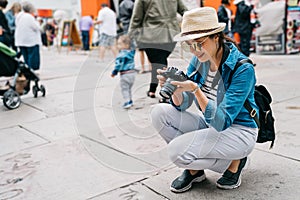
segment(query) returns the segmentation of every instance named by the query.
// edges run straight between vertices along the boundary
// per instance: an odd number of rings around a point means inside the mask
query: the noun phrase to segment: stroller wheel
[[[34,98],[37,98],[39,89],[38,88],[35,84],[32,88],[32,93],[33,91]]]
[[[3,96],[3,104],[9,109],[15,109],[19,107],[21,102],[21,100],[19,94],[15,91],[11,89],[10,89],[4,93]]]
[[[45,85],[40,85],[40,90],[42,93],[43,98],[46,94],[46,90],[44,86]]]

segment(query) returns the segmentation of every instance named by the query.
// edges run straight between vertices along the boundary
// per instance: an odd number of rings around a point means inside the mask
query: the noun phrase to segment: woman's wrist
[[[195,85],[193,89],[190,91],[195,94],[200,88],[199,88],[198,84],[195,83],[194,85]]]

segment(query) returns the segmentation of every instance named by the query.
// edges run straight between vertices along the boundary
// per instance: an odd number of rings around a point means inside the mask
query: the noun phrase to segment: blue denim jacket
[[[120,50],[120,51],[116,58],[115,63],[115,67],[113,71],[112,72],[113,75],[117,75],[119,71],[120,72],[126,71],[130,70],[133,70],[135,68],[134,61],[135,50]]]
[[[258,108],[255,103],[254,96],[254,90],[256,81],[254,68],[252,64],[246,63],[240,66],[236,71],[232,77],[231,84],[229,82],[229,77],[237,62],[247,57],[239,51],[236,46],[230,43],[225,44],[230,48],[230,52],[224,63],[222,65],[222,73],[217,92],[217,97],[216,101],[209,100],[208,105],[203,113],[207,123],[218,131],[224,130],[233,124],[237,124],[253,128],[257,128],[255,121],[251,118],[249,113],[243,105],[246,99],[248,99],[252,107],[258,112]],[[202,63],[194,56],[191,61],[187,69],[187,74],[194,82],[198,83],[199,87],[201,88],[205,81],[210,65],[209,61]],[[183,103],[179,106],[175,106],[171,100],[171,104],[181,111],[184,111],[192,105],[193,99],[198,104],[196,99],[191,92],[183,92]]]

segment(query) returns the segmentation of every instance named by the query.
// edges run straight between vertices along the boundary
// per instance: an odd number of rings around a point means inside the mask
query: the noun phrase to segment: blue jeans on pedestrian
[[[39,45],[37,45],[30,47],[20,46],[20,50],[25,62],[28,66],[30,68],[34,70],[38,70],[40,67],[40,54]]]
[[[89,31],[81,31],[82,37],[83,49],[85,50],[89,50]]]

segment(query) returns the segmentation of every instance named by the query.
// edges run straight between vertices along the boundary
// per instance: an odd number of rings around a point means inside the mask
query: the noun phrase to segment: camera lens
[[[164,98],[168,99],[171,98],[171,97],[176,89],[178,87],[174,85],[173,86],[170,82],[173,80],[171,79],[167,79],[167,80],[163,86],[160,91],[160,95]]]

